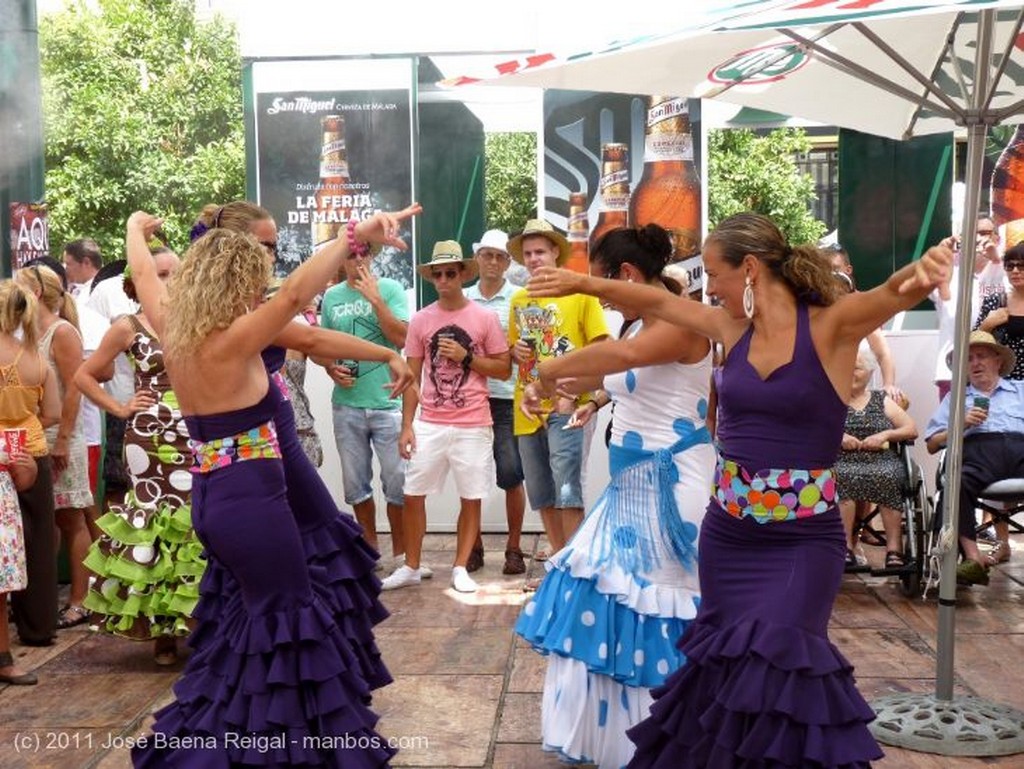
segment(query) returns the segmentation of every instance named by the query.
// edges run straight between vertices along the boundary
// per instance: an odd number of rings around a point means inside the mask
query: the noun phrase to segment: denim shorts
[[[579,428],[563,429],[573,415],[552,413],[548,416],[546,428],[542,428],[530,435],[518,435],[518,446],[525,477],[528,498],[532,509],[537,510],[545,508],[583,508],[581,472],[584,436],[584,430]]]
[[[344,499],[347,504],[355,505],[373,497],[373,482],[372,456],[374,452],[380,465],[381,483],[387,504],[401,506],[404,502],[404,486],[405,464],[399,453],[399,440],[401,429],[401,411],[358,408],[333,404],[334,435],[341,463]]]
[[[496,468],[496,482],[499,488],[506,492],[522,484],[524,479],[523,470],[516,438],[513,429],[513,399],[489,398],[494,435],[493,448],[493,456]]]

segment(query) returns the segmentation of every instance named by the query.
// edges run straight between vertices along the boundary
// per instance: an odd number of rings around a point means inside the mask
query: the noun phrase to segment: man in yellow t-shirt
[[[513,360],[514,389],[514,430],[519,447],[530,505],[540,512],[547,537],[553,552],[561,549],[584,518],[581,479],[584,434],[582,429],[563,429],[569,422],[577,403],[564,397],[545,405],[552,409],[545,420],[532,419],[521,412],[524,387],[537,380],[538,361],[564,354],[607,337],[608,331],[602,307],[594,297],[579,294],[558,298],[533,299],[522,288],[511,297],[508,331]],[[568,258],[570,247],[564,236],[544,220],[529,220],[521,234],[509,239],[508,251],[515,260],[523,264],[531,275],[543,266],[562,266]]]

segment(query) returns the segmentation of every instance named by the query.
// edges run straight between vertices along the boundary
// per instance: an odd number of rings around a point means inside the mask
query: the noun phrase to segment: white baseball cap
[[[506,233],[497,229],[493,229],[485,232],[480,241],[473,244],[473,250],[474,254],[483,248],[491,248],[509,255],[508,246],[508,237]]]

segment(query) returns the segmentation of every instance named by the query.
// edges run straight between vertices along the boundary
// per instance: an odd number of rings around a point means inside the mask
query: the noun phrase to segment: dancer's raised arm
[[[529,280],[526,287],[532,297],[554,297],[580,293],[592,295],[604,301],[638,314],[642,313],[688,329],[716,341],[724,340],[724,330],[731,321],[727,314],[720,309],[682,298],[653,285],[591,276],[560,268],[541,267]]]

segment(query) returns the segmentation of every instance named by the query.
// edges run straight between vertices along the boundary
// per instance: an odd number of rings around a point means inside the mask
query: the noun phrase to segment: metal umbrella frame
[[[1024,50],[1024,3],[977,0],[914,3],[906,0],[884,0],[845,11],[827,2],[788,2],[725,3],[688,29],[614,44],[606,50],[563,58],[547,54],[499,65],[496,79],[458,78],[448,84],[523,85],[589,90],[615,90],[636,93],[662,93],[716,99],[829,123],[817,105],[788,107],[783,103],[765,103],[766,87],[743,94],[744,86],[782,80],[796,53],[831,67],[835,73],[869,84],[881,98],[895,97],[910,110],[901,130],[881,129],[854,124],[847,126],[897,138],[962,128],[968,133],[962,242],[975,243],[985,143],[989,126],[1024,120],[1024,82],[1003,90],[1009,69],[1023,69],[1012,57],[1017,48]],[[946,755],[1001,755],[1024,752],[1024,712],[977,698],[953,697],[957,547],[949,545],[942,554],[939,593],[936,684],[934,695],[896,694],[872,702],[878,717],[871,727],[876,739],[887,744]],[[717,34],[723,48],[731,43],[726,36],[754,30],[789,38],[792,46],[758,49],[754,61],[748,56],[738,76],[728,82],[701,76],[695,86],[679,73],[680,88],[672,89],[667,57],[646,70],[636,63],[645,50],[658,50],[677,39],[682,53],[688,41],[707,43],[710,35]],[[942,13],[950,17],[945,43],[927,72],[904,52],[913,42],[900,36],[898,43],[887,42],[871,25],[871,20]],[[940,541],[955,542],[963,455],[964,409],[952,409],[947,455],[945,490],[947,512]],[[950,402],[963,403],[966,391],[972,280],[959,280]],[[842,46],[830,44],[830,38],[853,31],[869,43],[889,67],[888,74],[840,52]],[[955,45],[973,32],[967,43],[974,46],[973,73],[965,72]],[[629,64],[604,74],[611,87],[603,87],[598,65],[613,56]],[[787,21],[786,12],[813,7],[816,18]],[[1005,38],[1002,49],[997,48],[995,32],[999,13]],[[854,121],[831,122],[841,126]]]

